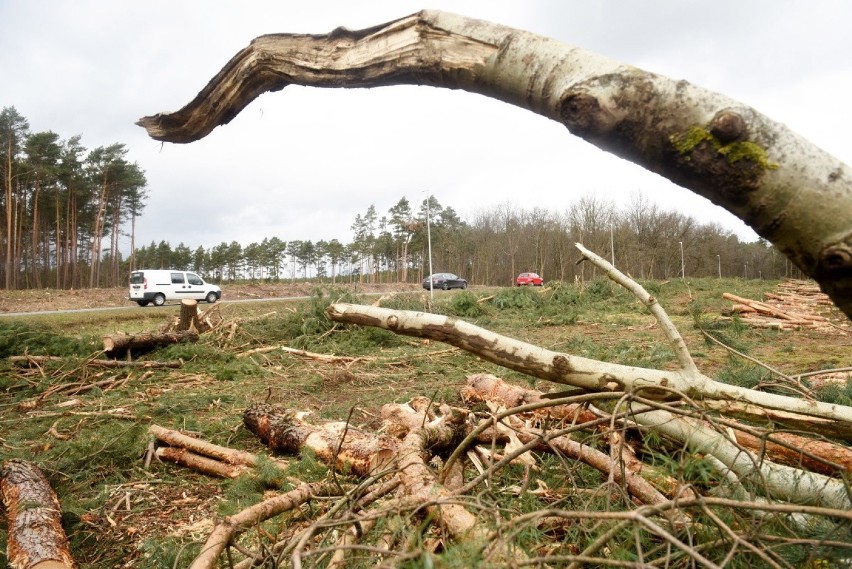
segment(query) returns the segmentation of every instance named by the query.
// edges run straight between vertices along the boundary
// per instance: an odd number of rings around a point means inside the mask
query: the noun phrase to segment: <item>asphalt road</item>
[[[154,310],[179,306],[179,303],[167,303],[162,306],[158,307],[151,305],[145,307],[135,306],[129,300],[127,306],[109,307],[101,307],[77,309],[22,312],[12,312],[0,313],[0,317],[12,317],[65,314],[106,312],[110,311],[131,310]],[[310,296],[293,296],[289,297],[280,297],[258,298],[234,300],[224,300],[220,302],[223,304],[231,304],[257,302],[280,301],[292,301],[305,300],[310,298]],[[366,293],[365,295],[379,294],[377,293]],[[203,309],[204,303],[198,305]]]
[[[142,310],[154,310],[171,307],[180,306],[177,302],[171,303],[167,303],[160,307],[149,305],[145,307],[133,306],[134,302],[128,301],[128,306],[108,307],[61,310],[18,312],[0,312],[0,318],[5,317],[12,317],[65,314],[106,312],[110,311],[129,310],[137,309]],[[310,299],[310,296],[290,296],[288,297],[276,297],[256,298],[233,300],[225,300],[219,301],[223,304],[230,304],[260,302],[287,301],[297,301]],[[362,296],[378,296],[388,293],[384,292],[370,292],[368,293],[361,293]],[[199,307],[203,310],[205,303],[200,302]]]

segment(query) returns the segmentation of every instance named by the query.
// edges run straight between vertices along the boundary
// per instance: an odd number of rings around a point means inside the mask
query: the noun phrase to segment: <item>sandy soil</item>
[[[12,291],[0,290],[0,313],[23,312],[32,312],[50,310],[68,310],[104,307],[132,306],[131,302],[126,299],[128,292],[127,288],[123,288],[66,290],[47,289]],[[260,283],[256,284],[222,284],[223,301],[255,298],[268,298],[309,295],[316,285],[309,283],[286,284],[282,283]],[[356,284],[341,285],[353,289],[357,292],[382,292],[408,290],[415,291],[421,288],[415,284]]]

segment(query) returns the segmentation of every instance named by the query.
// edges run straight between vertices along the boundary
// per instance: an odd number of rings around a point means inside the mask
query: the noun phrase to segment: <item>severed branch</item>
[[[456,318],[441,315],[342,303],[329,305],[326,312],[330,319],[340,322],[373,326],[389,330],[402,335],[438,340],[466,350],[488,361],[531,376],[592,391],[625,390],[641,390],[645,397],[664,399],[671,398],[674,392],[679,392],[692,399],[743,402],[802,415],[852,423],[852,407],[807,401],[722,383],[702,374],[689,373],[683,370],[662,370],[615,364],[549,350],[495,333]]]
[[[575,243],[576,248],[582,253],[584,258],[590,261],[596,266],[602,269],[609,278],[629,291],[645,304],[660,325],[674,352],[681,367],[688,376],[694,376],[695,380],[700,383],[701,375],[690,354],[685,342],[677,329],[655,297],[651,296],[647,291],[636,282],[619,271],[604,259],[586,248],[581,243]]]
[[[161,460],[172,462],[211,475],[228,478],[235,478],[246,472],[248,468],[258,466],[260,458],[254,454],[213,444],[152,423],[147,431],[155,440],[165,443],[170,446],[161,446],[155,449],[155,456]],[[273,463],[282,468],[286,468],[286,464],[276,459],[268,459]],[[150,457],[146,457],[147,463]]]
[[[226,518],[214,528],[198,555],[191,565],[189,569],[212,569],[217,566],[218,557],[235,537],[247,529],[281,513],[292,510],[317,496],[332,496],[338,492],[337,486],[326,482],[319,483],[305,483],[287,493],[271,498]]]
[[[361,361],[373,359],[368,357],[360,357],[338,356],[307,351],[281,345],[283,346],[268,346],[252,349],[236,354],[236,358],[243,358],[257,354],[261,354],[279,351],[295,356],[330,364],[352,364]]]
[[[567,44],[510,27],[438,11],[422,11],[388,23],[357,31],[339,28],[326,35],[278,34],[259,36],[227,62],[193,100],[177,112],[145,116],[137,122],[156,140],[184,143],[200,139],[219,125],[226,124],[263,92],[280,90],[291,84],[335,88],[424,85],[469,91],[502,100],[564,124],[571,132],[602,149],[632,161],[727,208],[777,247],[808,275],[814,277],[847,316],[852,316],[852,178],[847,165],[754,109],[718,93],[629,66]]]
[[[87,358],[83,364],[84,367],[103,368],[111,369],[120,368],[163,369],[176,369],[183,366],[183,361],[140,361],[106,360]],[[18,365],[39,366],[45,363],[52,362],[64,362],[68,359],[57,356],[49,356],[21,355],[19,356],[9,356],[9,361]]]

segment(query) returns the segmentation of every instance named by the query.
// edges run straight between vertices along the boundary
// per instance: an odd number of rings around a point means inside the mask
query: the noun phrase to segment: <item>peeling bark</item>
[[[407,17],[360,31],[339,28],[327,35],[279,34],[260,36],[235,55],[193,100],[177,112],[144,117],[138,121],[154,139],[183,143],[197,140],[231,120],[260,94],[293,84],[320,87],[371,87],[410,84],[460,89],[506,101],[564,124],[570,131],[602,149],[633,162],[703,196],[733,213],[778,247],[804,272],[815,279],[841,309],[852,318],[852,177],[848,166],[780,124],[739,102],[688,83],[641,70],[561,42],[505,26],[439,11],[422,11]]]
[[[8,521],[8,535],[7,554],[9,565],[17,569],[74,569],[76,565],[69,550],[68,541],[61,524],[61,514],[59,500],[45,477],[38,467],[28,461],[13,459],[4,462],[0,471],[0,495],[4,504]]]
[[[320,425],[312,425],[301,420],[296,413],[264,404],[255,404],[244,412],[243,421],[248,430],[255,434],[271,449],[276,452],[297,453],[306,448],[311,450],[320,461],[339,472],[350,472],[359,476],[366,476],[391,463],[396,457],[399,445],[398,441],[390,437],[366,433],[343,422],[330,422]]]
[[[532,403],[544,401],[542,392],[509,384],[497,377],[489,374],[475,374],[467,378],[467,385],[462,388],[461,395],[466,402],[487,401],[495,402],[508,409]],[[536,416],[542,418],[546,417],[571,423],[571,422],[582,423],[594,421],[600,417],[588,409],[583,405],[573,404],[571,405],[556,405],[531,412]]]

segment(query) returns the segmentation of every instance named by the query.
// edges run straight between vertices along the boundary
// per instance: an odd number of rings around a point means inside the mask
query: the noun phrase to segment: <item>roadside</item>
[[[0,289],[0,313],[21,312],[34,312],[52,310],[73,310],[91,308],[130,307],[134,304],[127,300],[128,291],[126,287],[68,290],[46,289],[5,291]],[[318,285],[314,283],[276,283],[230,284],[224,283],[222,287],[223,291],[223,300],[235,300],[271,298],[309,295]],[[347,283],[334,286],[357,292],[372,293],[395,292],[405,291],[410,292],[422,290],[417,283],[392,283],[372,284]]]

